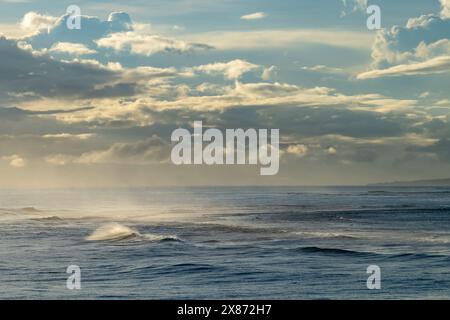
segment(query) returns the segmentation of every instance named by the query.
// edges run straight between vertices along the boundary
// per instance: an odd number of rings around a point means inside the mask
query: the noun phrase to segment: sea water
[[[450,298],[450,188],[338,187],[321,188],[279,187],[209,187],[201,188],[72,189],[34,190],[0,190],[0,298],[13,299],[109,299],[363,299]],[[76,265],[81,269],[81,290],[69,290],[66,285],[68,267]],[[381,273],[381,290],[369,290],[367,286],[367,268],[372,265],[379,266]]]

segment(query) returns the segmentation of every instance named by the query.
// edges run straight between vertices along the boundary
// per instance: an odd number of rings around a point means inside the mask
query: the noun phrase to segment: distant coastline
[[[370,186],[398,186],[409,187],[407,186],[417,187],[421,186],[425,187],[429,186],[440,187],[438,186],[444,187],[449,186],[450,188],[450,178],[446,178],[448,179],[436,179],[426,180],[404,181],[398,181],[381,183],[371,184],[367,185]]]

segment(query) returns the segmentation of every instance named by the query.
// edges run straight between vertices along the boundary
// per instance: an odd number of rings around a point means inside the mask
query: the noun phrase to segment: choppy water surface
[[[205,188],[50,190],[0,190],[0,298],[63,299],[81,298],[200,299],[241,299],[353,299],[450,298],[450,188],[335,188]],[[82,269],[82,289],[77,291],[66,290],[66,267],[77,264]],[[369,292],[366,285],[368,265],[378,265],[382,271],[382,290]]]

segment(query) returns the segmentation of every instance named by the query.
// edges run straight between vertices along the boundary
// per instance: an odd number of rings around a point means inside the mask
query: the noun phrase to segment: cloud
[[[425,91],[423,92],[418,96],[420,97],[418,98],[425,99],[429,97],[431,93],[429,91]]]
[[[255,12],[257,13],[253,13],[241,16],[241,19],[244,20],[256,20],[263,19],[268,16],[267,15],[267,14],[263,12]]]
[[[163,124],[171,128],[178,126],[182,127],[190,124],[193,120],[203,119],[211,125],[217,124],[226,127],[235,127],[237,122],[240,126],[255,128],[264,127],[283,128],[284,134],[289,132],[302,135],[339,134],[351,136],[386,136],[400,134],[415,121],[423,121],[422,118],[411,119],[401,116],[403,107],[413,113],[416,101],[394,99],[375,94],[355,95],[346,95],[331,88],[322,87],[306,88],[284,83],[242,83],[235,80],[235,87],[227,86],[221,90],[216,86],[209,84],[203,85],[199,88],[203,93],[194,88],[187,94],[169,99],[144,96],[126,101],[117,101],[107,100],[103,102],[97,101],[95,109],[75,113],[56,115],[57,120],[76,126],[83,124],[99,128],[106,127],[155,126]],[[168,91],[176,92],[178,86],[172,86]],[[399,113],[397,117],[393,112]]]
[[[45,157],[44,160],[49,164],[56,166],[64,166],[72,163],[76,161],[77,158],[74,156],[61,154],[58,154],[54,155],[50,155]]]
[[[194,120],[203,120],[208,127],[227,128],[280,128],[283,154],[290,164],[306,166],[295,172],[313,172],[326,162],[325,170],[344,161],[356,161],[362,166],[381,157],[387,167],[391,157],[404,153],[408,135],[415,132],[418,140],[439,139],[448,136],[448,118],[444,101],[439,108],[437,101],[447,98],[441,88],[424,88],[408,96],[418,98],[420,92],[429,91],[428,99],[418,101],[387,96],[389,91],[400,97],[406,96],[394,88],[381,86],[381,92],[363,82],[352,84],[345,80],[346,70],[321,59],[315,52],[337,46],[339,55],[348,60],[348,51],[355,53],[350,58],[356,65],[361,62],[375,35],[362,29],[360,33],[342,29],[283,29],[218,31],[193,34],[171,30],[174,21],[160,29],[133,23],[127,14],[115,14],[106,20],[93,17],[82,17],[82,31],[66,31],[64,17],[30,16],[28,24],[38,26],[38,33],[19,42],[1,38],[0,43],[0,148],[4,156],[15,155],[26,161],[30,170],[42,165],[50,172],[93,172],[98,177],[120,163],[120,175],[127,177],[130,170],[136,170],[141,178],[142,170],[135,166],[168,162],[170,134],[174,128],[191,126]],[[450,56],[445,18],[438,16],[412,19],[402,28],[386,31],[387,50],[367,78],[398,74],[433,73],[441,67],[425,67],[435,59]],[[300,53],[305,58],[302,71],[292,61]],[[186,59],[167,53],[201,52]],[[202,52],[211,47],[230,51]],[[25,170],[3,170],[19,174]],[[154,30],[166,30],[167,36]],[[13,104],[20,108],[2,108]],[[89,59],[82,58],[84,54],[90,54]],[[3,167],[11,162],[4,159]],[[354,10],[348,1],[348,10]],[[147,139],[156,133],[157,138]],[[162,181],[166,173],[161,171]]]
[[[21,157],[17,155],[13,155],[9,156],[6,156],[2,157],[2,160],[7,161],[11,167],[17,168],[21,168],[26,166],[26,160]]]
[[[150,35],[133,32],[124,32],[122,33],[114,33],[95,41],[98,46],[104,48],[111,48],[117,51],[126,51],[134,54],[148,56],[158,53],[165,52],[185,53],[197,50],[205,50],[213,48],[204,44],[190,43],[172,38],[163,37],[158,35]]]
[[[29,29],[37,30],[37,32],[31,36],[24,38],[24,40],[38,50],[47,49],[53,47],[55,51],[77,54],[92,54],[96,51],[114,50],[118,54],[132,54],[148,56],[158,53],[169,52],[183,53],[190,52],[197,50],[205,50],[213,48],[205,44],[188,42],[156,34],[149,33],[148,25],[138,24],[133,23],[130,16],[125,12],[115,12],[111,13],[106,21],[103,21],[97,17],[81,16],[81,29],[69,30],[66,25],[69,15],[65,15],[60,17],[54,17],[32,12],[28,12],[22,20],[22,25]],[[67,43],[77,43],[76,47]]]
[[[384,69],[379,70],[379,69],[366,72],[362,73],[357,76],[357,79],[363,80],[384,77],[406,76],[421,75],[438,74],[445,73],[450,71],[450,56],[445,56],[439,57],[423,62],[410,64],[404,64]]]
[[[341,13],[341,17],[343,17],[349,14],[349,13],[353,13],[357,11],[363,11],[367,8],[368,4],[368,0],[341,0],[342,3],[344,7],[343,11]]]
[[[35,30],[26,30],[21,27],[19,23],[7,24],[9,23],[0,23],[0,36],[4,36],[8,38],[16,39],[20,39],[29,36],[33,34]]]
[[[41,54],[32,51],[27,48],[21,48],[17,42],[0,37],[0,87],[10,92],[32,92],[42,96],[81,95],[85,92],[93,90],[95,86],[101,84],[109,82],[109,79],[118,77],[118,73],[99,64],[76,62],[77,61],[67,62],[58,61],[45,54]]]
[[[270,81],[271,80],[276,76],[278,68],[275,66],[270,66],[272,67],[264,68],[263,72],[261,76],[262,79],[266,81]]]
[[[74,29],[72,30],[67,28],[67,20],[70,16],[67,14],[60,17],[53,17],[43,16],[47,19],[43,19],[41,14],[32,13],[28,19],[35,24],[43,20],[51,25],[46,25],[47,29],[41,29],[33,36],[24,39],[35,48],[40,49],[45,48],[49,48],[56,43],[61,42],[77,43],[82,44],[91,49],[95,49],[95,40],[102,38],[112,33],[132,31],[133,27],[132,21],[129,15],[124,12],[114,12],[109,15],[107,20],[103,21],[96,17],[85,16],[81,16],[81,29]],[[27,13],[24,18],[28,16],[31,13]]]
[[[223,95],[227,92],[228,92],[233,89],[229,86],[227,86],[205,82],[197,86],[195,89],[199,94],[204,95],[212,95],[216,96],[219,95]]]
[[[259,66],[241,59],[237,59],[232,61],[226,62],[221,62],[204,65],[198,66],[191,69],[196,72],[200,72],[208,74],[223,74],[227,79],[234,80],[238,79],[244,74],[262,68]]]
[[[408,107],[412,109],[415,105],[415,101],[391,99],[383,96],[373,94],[348,96],[329,88],[304,88],[289,84],[275,83],[244,83],[236,82],[234,88],[229,88],[222,92],[218,91],[211,94],[191,95],[183,96],[170,100],[160,100],[146,97],[142,97],[129,102],[121,102],[107,101],[103,104],[96,103],[96,109],[76,113],[56,115],[59,120],[69,123],[82,123],[87,121],[97,126],[107,126],[111,123],[124,123],[128,125],[133,123],[140,126],[150,125],[159,121],[179,123],[183,119],[187,119],[188,115],[196,116],[192,120],[207,117],[217,117],[217,113],[234,111],[241,112],[240,116],[236,114],[233,122],[228,125],[234,126],[235,122],[242,123],[245,118],[253,119],[249,127],[259,126],[263,122],[266,126],[270,122],[275,127],[284,127],[292,125],[294,131],[315,132],[323,125],[323,130],[331,130],[342,121],[345,130],[366,131],[370,134],[375,131],[379,134],[378,128],[388,134],[399,131],[396,124],[389,121],[380,119],[386,110],[397,110]],[[352,126],[348,123],[352,120],[349,114],[335,119],[323,119],[310,125],[302,121],[303,128],[299,128],[299,122],[305,117],[311,117],[311,109],[331,109],[326,117],[331,117],[336,109],[348,110],[368,110],[374,116],[361,116]],[[254,113],[258,110],[262,110],[271,116],[262,119]],[[330,127],[324,124],[331,121]],[[172,87],[171,92],[176,89]]]
[[[436,154],[442,161],[450,161],[450,141],[448,138],[444,138],[431,145],[427,146],[411,146],[407,149],[409,152],[430,153]]]
[[[449,62],[450,52],[450,20],[442,15],[429,14],[414,18],[410,18],[404,27],[399,26],[395,26],[388,30],[380,30],[377,34],[372,50],[372,63],[371,70],[362,73],[357,76],[358,79],[366,79],[382,77],[423,75],[438,74],[444,73],[450,70]],[[441,1],[443,7],[443,11],[447,10],[449,1],[445,0]]]
[[[83,55],[95,54],[96,52],[97,51],[87,48],[85,45],[76,43],[63,42],[59,42],[55,44],[48,50],[51,52],[61,53],[65,53],[78,56]]]
[[[115,164],[119,163],[138,164],[160,163],[168,160],[170,153],[170,147],[167,141],[155,135],[154,134],[151,138],[141,141],[130,143],[117,143],[106,150],[94,151],[82,154],[79,158],[75,160],[76,163],[85,164],[95,164],[104,163]]]
[[[46,134],[42,136],[45,139],[64,140],[86,140],[90,139],[96,135],[88,133],[80,134],[79,134],[59,133],[57,134]]]
[[[337,154],[337,149],[334,147],[331,146],[326,149],[326,153],[329,155],[332,155],[333,156]]]
[[[440,40],[435,42],[427,45],[425,42],[421,42],[415,50],[415,55],[414,53],[413,57],[419,60],[422,59],[428,59],[433,58],[438,56],[449,55],[450,55],[450,40],[448,39],[442,39]]]
[[[170,145],[168,141],[161,139],[158,135],[153,135],[149,138],[133,142],[126,142],[116,143],[108,148],[104,149],[89,151],[85,152],[80,155],[69,154],[67,153],[51,154],[44,157],[45,162],[51,165],[58,166],[64,166],[73,164],[78,165],[115,164],[143,165],[150,164],[164,163],[168,162],[170,154]]]
[[[423,62],[429,59],[445,54],[450,55],[448,42],[450,38],[450,19],[444,19],[433,14],[429,14],[414,18],[409,19],[405,27],[395,26],[388,30],[382,30],[378,32],[372,49],[373,68],[384,68],[399,64],[418,62]]]
[[[307,148],[309,147],[304,144],[298,144],[294,145],[289,145],[285,152],[288,154],[294,155],[300,158],[305,157],[308,152],[309,149]]]
[[[435,104],[435,105],[440,106],[450,106],[450,99],[444,99],[437,101]]]
[[[28,94],[32,96],[53,98],[78,99],[132,96],[151,86],[152,81],[167,79],[178,75],[182,77],[174,68],[168,68],[141,67],[125,69],[119,64],[111,63],[104,65],[94,60],[84,60],[76,59],[69,61],[56,60],[44,52],[35,51],[28,45],[23,46],[15,41],[0,37],[0,88],[9,94],[9,99],[17,98],[17,100],[26,99],[20,94]]]
[[[441,6],[442,6],[441,15],[444,18],[450,18],[450,0],[440,0]]]
[[[20,26],[24,29],[28,30],[32,30],[36,32],[40,32],[43,28],[47,30],[54,26],[58,19],[59,18],[47,15],[40,14],[36,12],[29,12],[25,14],[20,23]]]

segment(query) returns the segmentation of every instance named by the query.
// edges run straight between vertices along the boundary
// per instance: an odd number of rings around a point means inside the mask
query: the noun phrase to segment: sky
[[[0,187],[108,187],[198,185],[353,185],[392,181],[450,178],[450,0],[279,0],[192,0],[66,1],[0,0]],[[170,162],[171,134],[176,128],[192,128],[193,122],[202,120],[204,126],[225,129],[272,128],[280,130],[280,172],[274,176],[259,176],[259,166],[175,166]],[[369,18],[365,8],[377,4],[381,10],[381,30],[369,30],[365,21]],[[67,28],[67,8],[71,5],[79,6],[82,16],[80,30]]]

